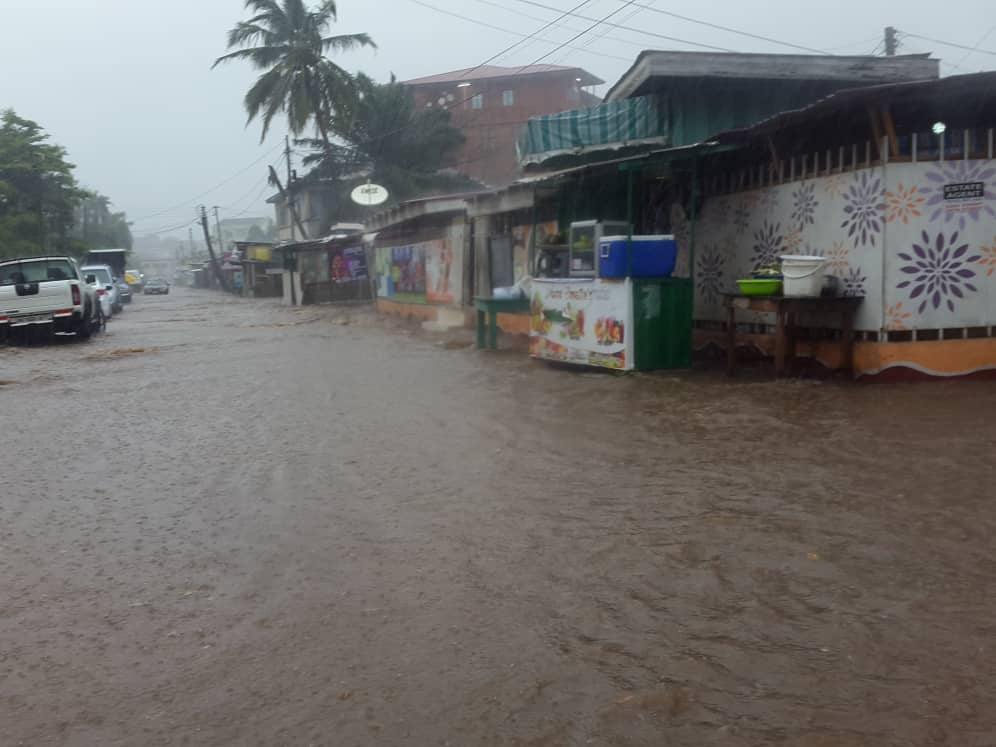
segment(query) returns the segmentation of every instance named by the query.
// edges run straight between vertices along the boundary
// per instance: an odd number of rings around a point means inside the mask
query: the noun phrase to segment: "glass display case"
[[[598,249],[603,236],[624,235],[629,233],[629,225],[623,221],[609,221],[601,222],[593,220],[574,222],[570,224],[569,238],[569,271],[571,278],[597,277],[598,255]]]

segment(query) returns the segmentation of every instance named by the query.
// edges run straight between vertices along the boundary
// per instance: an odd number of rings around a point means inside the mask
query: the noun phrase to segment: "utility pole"
[[[189,252],[189,257],[192,261],[195,257],[195,251],[194,246],[193,231],[192,227],[188,229],[188,234],[189,242],[188,246]]]
[[[214,251],[210,235],[206,207],[202,205],[200,208],[200,220],[203,230],[210,258],[210,263],[221,288],[227,291],[227,286],[216,257]]]
[[[223,241],[219,215],[220,206],[214,206],[213,209],[215,220],[217,241],[218,243],[218,251],[223,254],[225,249]]]
[[[885,28],[884,47],[885,45],[885,55],[889,57],[895,56],[899,45],[896,28],[889,26]]]
[[[285,157],[287,173],[287,190],[284,194],[288,205],[288,209],[292,217],[291,224],[291,241],[296,241],[295,231],[294,208],[295,208],[291,192],[292,186],[292,154],[289,142],[289,135],[285,135],[285,149],[284,153]],[[285,192],[281,187],[280,191]]]

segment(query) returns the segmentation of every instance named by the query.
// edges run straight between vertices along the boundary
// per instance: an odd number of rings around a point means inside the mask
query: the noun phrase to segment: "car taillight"
[[[79,305],[81,301],[81,296],[79,287],[76,285],[71,286],[72,300],[73,305]]]
[[[101,288],[97,289],[97,295],[100,296],[104,296],[105,294],[105,290]]]

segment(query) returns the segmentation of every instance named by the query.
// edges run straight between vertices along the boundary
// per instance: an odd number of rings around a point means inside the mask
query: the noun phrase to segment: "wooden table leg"
[[[730,377],[734,375],[736,360],[736,309],[731,303],[728,308],[728,320],[727,318],[728,331],[727,372]]]
[[[497,312],[493,310],[489,313],[488,336],[489,349],[493,350],[497,350]]]
[[[842,345],[843,365],[854,374],[854,343],[855,339],[854,320],[854,311],[848,311],[843,313],[842,328]]]
[[[477,311],[477,326],[476,330],[477,334],[477,349],[483,349],[485,346],[485,328],[487,313],[479,308]]]
[[[787,345],[786,324],[785,313],[779,310],[776,314],[776,330],[775,353],[775,372],[776,378],[780,377],[784,374]]]
[[[797,328],[796,324],[797,320],[795,313],[786,313],[786,327],[785,331],[786,337],[786,369],[795,371],[795,363],[797,356]]]

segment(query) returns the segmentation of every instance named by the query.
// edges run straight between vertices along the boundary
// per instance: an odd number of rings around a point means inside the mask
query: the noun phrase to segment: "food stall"
[[[676,244],[671,236],[604,236],[599,232],[600,242],[593,254],[595,266],[578,268],[580,277],[532,279],[530,291],[530,354],[537,359],[623,371],[689,367],[691,355],[692,286],[690,280],[670,277],[676,258]]]

